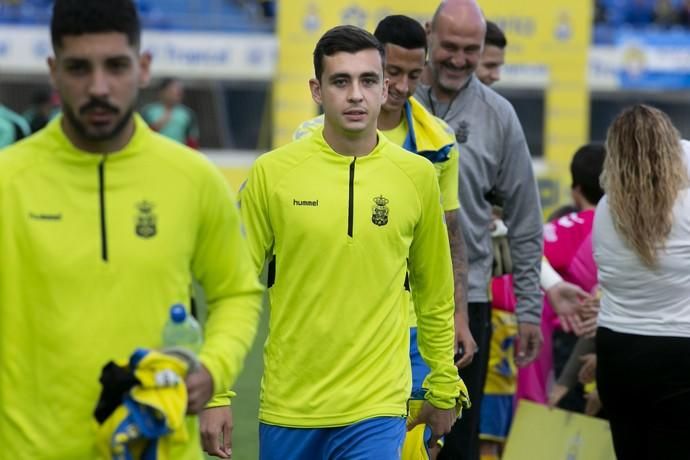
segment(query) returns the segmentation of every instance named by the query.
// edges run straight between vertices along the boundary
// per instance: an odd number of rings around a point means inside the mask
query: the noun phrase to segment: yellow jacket
[[[401,145],[405,150],[419,155],[431,161],[435,168],[440,189],[441,201],[444,211],[449,212],[454,211],[460,208],[459,195],[459,154],[454,133],[443,120],[434,116],[415,99],[411,97],[405,104],[403,113],[406,127],[406,133]],[[293,134],[293,140],[300,139],[315,132],[323,129],[324,115],[303,122]],[[409,301],[409,327],[417,327],[417,320],[413,303]],[[389,131],[383,134],[388,135]]]
[[[92,413],[98,398],[100,370],[110,360],[129,355],[136,347],[159,347],[162,331],[171,304],[189,300],[192,275],[205,287],[209,311],[201,360],[213,377],[216,392],[222,392],[234,382],[255,333],[262,290],[250,261],[241,230],[235,201],[219,171],[202,156],[155,133],[137,116],[134,136],[122,151],[106,155],[86,153],[73,146],[62,132],[60,117],[35,135],[0,152],[0,342],[0,459],[90,459],[96,458]],[[188,418],[190,442],[176,447],[174,458],[201,458],[195,418]]]
[[[434,167],[427,160],[397,147],[380,134],[377,147],[365,157],[345,157],[331,150],[320,131],[258,158],[240,195],[241,209],[256,273],[260,272],[266,260],[271,260],[269,268],[270,317],[269,334],[264,351],[265,370],[262,385],[260,415],[262,422],[284,426],[309,427],[341,426],[375,416],[404,416],[411,383],[409,359],[408,296],[405,279],[409,268],[418,319],[420,351],[431,368],[427,397],[436,407],[453,408],[459,395],[457,371],[453,363],[453,282],[449,247]]]
[[[404,141],[401,145],[404,149],[424,157],[431,161],[436,169],[444,211],[452,211],[460,208],[458,189],[459,185],[459,153],[455,139],[455,132],[441,119],[434,116],[412,97],[406,103],[404,109],[405,123],[407,130]],[[323,128],[324,116],[320,115],[301,124],[293,134],[293,140],[298,140]]]

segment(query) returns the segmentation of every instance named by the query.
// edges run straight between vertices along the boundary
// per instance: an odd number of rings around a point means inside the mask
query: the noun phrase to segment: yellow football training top
[[[454,144],[453,148],[449,149],[448,157],[447,161],[433,162],[436,171],[440,189],[442,205],[444,211],[452,211],[460,208],[458,191],[459,183],[459,152],[455,145],[455,137],[454,133],[443,120],[437,118],[429,114],[429,117],[438,123],[440,130],[447,132],[447,138],[446,142]],[[310,120],[303,122],[293,134],[293,140],[297,140],[311,134],[315,131],[322,129],[323,125],[323,114]],[[397,127],[392,130],[382,132],[391,141],[397,145],[403,146],[405,137],[408,133],[408,124],[403,120]],[[423,130],[417,130],[416,133],[423,136]]]
[[[453,282],[449,248],[434,168],[428,161],[388,142],[380,133],[377,147],[366,156],[355,158],[334,153],[319,131],[258,158],[241,193],[241,211],[257,273],[269,259],[270,330],[264,351],[265,371],[262,382],[260,421],[271,424],[300,427],[327,427],[344,425],[375,416],[404,416],[410,391],[409,338],[405,277],[409,268],[418,318],[420,351],[431,368],[427,398],[437,407],[452,408],[458,396],[458,375],[453,363]]]
[[[408,134],[408,130],[406,121],[403,118],[397,126],[389,130],[380,130],[386,137],[388,139],[396,145],[403,146],[403,145]]]
[[[396,128],[382,132],[391,142],[415,153],[414,148],[426,149],[426,153],[430,151],[447,151],[447,155],[442,155],[440,162],[432,155],[429,159],[435,167],[441,195],[441,200],[444,211],[449,212],[459,209],[460,205],[458,192],[459,168],[459,155],[453,130],[442,120],[434,116],[413,98],[410,98],[405,107],[403,119]],[[293,134],[293,139],[296,140],[313,133],[323,127],[324,116],[320,115],[301,124]],[[417,322],[413,302],[409,302],[409,327],[417,327]],[[416,142],[409,142],[410,137],[415,138]]]
[[[240,230],[236,203],[219,171],[200,154],[153,133],[137,115],[134,135],[124,150],[104,156],[80,151],[63,135],[60,116],[39,133],[0,152],[0,332],[0,459],[89,460],[95,459],[95,422],[92,415],[100,392],[99,377],[102,367],[110,360],[128,357],[136,347],[158,347],[171,304],[189,300],[192,275],[199,280],[207,295],[209,312],[201,360],[213,377],[216,393],[228,388],[236,378],[255,332],[262,291]],[[189,442],[174,447],[172,458],[202,459],[195,417],[188,419]]]

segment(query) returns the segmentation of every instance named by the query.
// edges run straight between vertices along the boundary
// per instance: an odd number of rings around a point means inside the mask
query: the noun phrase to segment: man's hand
[[[203,365],[199,365],[197,370],[187,375],[185,383],[187,387],[188,399],[187,414],[197,414],[202,410],[213,395],[213,380],[208,370]]]
[[[569,315],[578,313],[584,308],[586,300],[591,300],[592,296],[587,293],[578,286],[566,281],[560,281],[546,291],[547,298],[558,315]]]
[[[600,306],[600,302],[598,298],[595,297],[586,301],[583,309],[580,314],[581,321],[581,332],[577,335],[589,338],[593,338],[596,334],[598,315]]]
[[[583,355],[579,358],[582,363],[582,366],[578,374],[578,381],[584,385],[593,382],[595,379],[596,368],[597,362],[597,358],[595,353],[591,353]]]
[[[442,446],[438,445],[438,443],[435,445],[431,446],[427,446],[428,458],[428,460],[436,460],[438,457],[440,453],[441,449]]]
[[[578,286],[565,281],[560,281],[546,291],[546,295],[550,303],[559,317],[563,329],[567,332],[573,332],[579,335],[584,335],[584,329],[580,315],[585,310],[587,302],[593,300],[592,296],[587,293]]]
[[[597,317],[599,313],[600,307],[600,299],[596,297],[592,297],[584,302],[584,307],[581,312],[580,316],[586,319],[586,318]]]
[[[220,458],[231,458],[232,454],[232,437],[233,423],[232,410],[230,406],[219,407],[204,409],[199,416],[202,447],[207,454]]]
[[[569,387],[555,383],[549,393],[548,398],[548,406],[553,409],[563,397],[568,393]]]
[[[539,353],[543,340],[541,329],[539,324],[523,323],[519,323],[518,328],[518,335],[515,350],[515,361],[517,366],[523,367],[535,360]]]
[[[457,419],[457,413],[455,408],[447,409],[440,409],[433,406],[427,401],[425,401],[416,419],[407,422],[407,430],[411,431],[416,425],[425,424],[431,429],[431,437],[427,447],[436,446],[439,439],[449,432]]]
[[[455,362],[456,367],[460,369],[467,366],[472,362],[474,355],[477,351],[478,347],[474,339],[468,326],[468,320],[467,315],[459,311],[454,314],[456,353],[457,354],[460,348],[464,351],[459,360]]]
[[[577,336],[588,338],[595,338],[596,332],[598,325],[598,320],[597,316],[593,316],[589,318],[582,320],[580,328],[580,332]]]
[[[584,397],[586,401],[585,409],[584,411],[585,415],[596,416],[602,408],[602,404],[597,390],[596,389],[591,392],[585,395]]]

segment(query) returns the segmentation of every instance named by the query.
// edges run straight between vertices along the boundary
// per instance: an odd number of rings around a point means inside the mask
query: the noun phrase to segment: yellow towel
[[[187,393],[184,379],[188,370],[188,364],[180,358],[159,352],[139,349],[130,358],[129,363],[117,363],[120,367],[133,374],[138,383],[125,394],[121,404],[107,418],[98,428],[97,446],[100,452],[106,459],[119,460],[170,460],[170,444],[188,441],[188,435],[185,424],[185,417],[187,402]],[[105,387],[108,382],[101,379]]]
[[[454,134],[450,128],[441,120],[435,117],[430,113],[418,102],[413,98],[409,98],[405,106],[405,114],[408,126],[408,134],[403,146],[407,150],[417,153],[427,158],[434,163],[446,161],[449,159],[450,151],[455,145],[455,139]]]
[[[425,424],[415,426],[412,430],[408,431],[402,449],[401,460],[429,460],[429,454],[427,444],[431,436],[431,431]],[[419,414],[423,405],[426,400],[424,396],[427,390],[423,388],[414,392],[408,401],[408,423],[414,421]],[[463,408],[469,408],[471,405],[468,396],[468,391],[463,381],[459,379],[458,384],[459,395],[455,409],[459,419],[461,417]],[[443,439],[438,441],[439,446],[443,446]]]

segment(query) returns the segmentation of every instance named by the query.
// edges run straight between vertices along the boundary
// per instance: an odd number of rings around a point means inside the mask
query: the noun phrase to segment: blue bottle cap
[[[170,309],[170,317],[174,323],[181,323],[185,321],[187,314],[184,304],[174,304]]]

